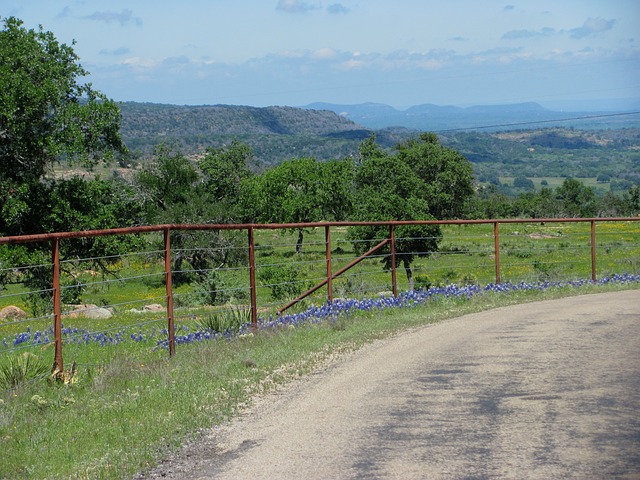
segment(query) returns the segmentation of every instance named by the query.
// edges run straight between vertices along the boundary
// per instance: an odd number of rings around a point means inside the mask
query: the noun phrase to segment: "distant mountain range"
[[[310,110],[329,110],[362,126],[374,129],[393,127],[403,127],[417,130],[438,132],[446,130],[469,129],[495,130],[509,128],[543,128],[547,122],[557,126],[591,128],[608,128],[625,123],[634,122],[634,126],[638,126],[639,117],[626,115],[616,116],[610,115],[624,112],[619,111],[587,112],[566,112],[550,110],[534,102],[516,104],[475,106],[465,108],[453,106],[441,106],[430,104],[417,105],[401,110],[385,104],[375,103],[367,103],[351,105],[345,105],[325,103],[315,103],[301,107]],[[630,105],[629,112],[636,105]]]

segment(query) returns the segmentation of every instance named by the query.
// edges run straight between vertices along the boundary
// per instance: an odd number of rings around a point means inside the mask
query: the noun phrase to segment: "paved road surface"
[[[163,465],[148,478],[224,479],[480,479],[640,478],[640,290],[583,296],[508,307],[449,320],[373,344],[261,401],[244,418],[213,431],[207,439],[186,449],[179,458]]]

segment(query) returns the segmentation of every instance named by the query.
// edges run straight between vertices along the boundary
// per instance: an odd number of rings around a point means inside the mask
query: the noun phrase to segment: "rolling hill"
[[[359,144],[371,135],[373,130],[362,126],[329,110],[312,110],[290,107],[256,107],[225,105],[203,106],[184,106],[128,102],[121,104],[122,120],[121,133],[129,149],[139,156],[150,156],[158,145],[167,144],[181,152],[190,155],[202,153],[207,147],[219,147],[235,140],[243,141],[252,147],[258,160],[268,163],[278,163],[288,158],[311,156],[321,159],[340,158],[354,154]],[[378,141],[384,146],[392,146],[412,134],[405,129],[377,131]]]

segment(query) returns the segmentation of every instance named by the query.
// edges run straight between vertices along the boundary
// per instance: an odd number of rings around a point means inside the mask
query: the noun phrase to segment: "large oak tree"
[[[120,135],[120,111],[117,104],[81,80],[89,74],[80,64],[72,46],[59,43],[51,32],[24,28],[21,20],[11,16],[3,20],[4,26],[0,33],[0,234],[35,233],[26,229],[27,225],[40,231],[46,222],[38,220],[45,212],[32,208],[33,194],[47,194],[40,186],[42,180],[56,162],[73,161],[89,166],[125,150]]]
[[[440,144],[435,134],[425,133],[415,139],[399,145],[394,156],[377,147],[374,136],[362,143],[360,150],[360,161],[355,178],[355,195],[353,218],[360,221],[416,220],[450,219],[462,216],[468,199],[473,195],[473,177],[471,165],[461,154]],[[413,276],[411,265],[416,257],[429,255],[437,250],[441,235],[440,228],[436,225],[399,226],[396,230],[396,267],[403,264],[411,290],[413,286]],[[389,237],[389,227],[359,226],[350,228],[349,236],[357,253],[363,253],[382,240]],[[387,255],[383,258],[384,268],[391,268],[391,257]],[[385,247],[380,253],[389,253],[389,247]]]
[[[50,31],[26,29],[20,19],[10,17],[2,20],[3,27],[0,31],[0,235],[16,235],[69,230],[80,230],[126,226],[140,222],[139,210],[123,183],[75,178],[58,179],[52,174],[55,163],[73,163],[89,167],[126,150],[120,138],[120,110],[116,103],[82,80],[89,74],[81,65],[72,45],[60,44]],[[114,258],[118,253],[131,248],[136,242],[135,238],[102,237],[61,242],[61,256],[91,259],[105,269],[108,261],[99,258]],[[4,246],[0,251],[0,267],[28,264],[45,265],[51,255],[45,244],[30,244],[18,247]],[[50,301],[51,270],[42,266],[29,269],[22,277],[22,282],[31,287],[42,300]],[[65,291],[80,292],[81,286]],[[77,300],[78,293],[74,293],[68,300]],[[11,280],[0,278],[0,283]]]

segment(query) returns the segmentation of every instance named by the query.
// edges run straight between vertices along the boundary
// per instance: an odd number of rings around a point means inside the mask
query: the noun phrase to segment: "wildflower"
[[[554,288],[571,287],[577,288],[595,283],[588,279],[578,279],[569,281],[507,282],[498,284],[492,283],[483,286],[450,284],[400,293],[397,297],[389,296],[357,299],[351,298],[341,298],[308,307],[305,311],[286,315],[263,317],[258,319],[258,326],[262,329],[283,328],[294,329],[304,324],[316,324],[329,321],[334,322],[344,317],[348,317],[357,312],[373,312],[390,308],[413,308],[431,301],[442,299],[458,299],[464,301],[485,293],[506,293],[520,291],[546,290]],[[144,331],[140,328],[134,333],[125,327],[112,333],[104,332],[92,332],[82,329],[63,326],[62,332],[65,342],[81,345],[96,344],[100,346],[116,345],[128,341],[139,343],[151,340],[155,341],[154,351],[158,349],[169,349],[168,332],[166,328],[158,330],[154,326],[146,336]],[[185,344],[220,339],[245,338],[253,336],[252,325],[244,323],[236,333],[229,330],[219,333],[208,330],[193,330],[185,325],[177,325],[175,332],[175,344]],[[2,347],[7,348],[48,344],[53,333],[52,327],[34,333],[29,326],[25,332],[10,335],[2,340]],[[605,276],[595,281],[597,285],[640,283],[640,274],[621,273]]]
[[[37,406],[39,407],[43,407],[47,405],[47,400],[42,397],[41,396],[36,394],[31,397],[31,402]]]

